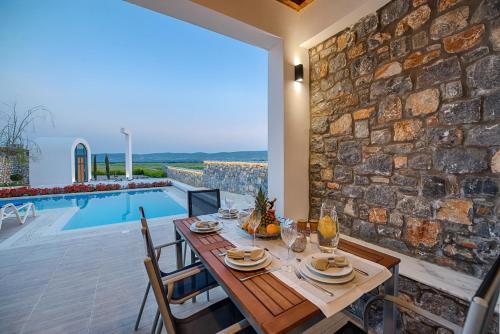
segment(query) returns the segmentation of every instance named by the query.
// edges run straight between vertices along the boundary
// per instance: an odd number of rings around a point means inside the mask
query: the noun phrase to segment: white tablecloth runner
[[[368,277],[357,272],[354,280],[346,284],[339,285],[319,284],[334,294],[333,298],[306,282],[298,279],[293,272],[288,272],[280,270],[272,272],[274,275],[286,284],[293,288],[303,296],[314,304],[323,312],[326,317],[332,316],[351,304],[364,294],[377,287],[391,277],[391,272],[383,266],[378,264],[340,250],[336,250],[337,254],[345,255],[354,267],[358,268],[368,273]],[[224,228],[220,233],[225,239],[238,246],[252,245],[252,237],[238,228],[236,220],[221,220],[224,224]],[[269,249],[271,253],[277,255],[281,260],[274,258],[270,267],[275,268],[279,268],[286,264],[287,250],[284,244],[281,240],[268,240],[256,239],[256,246],[265,247]],[[291,252],[291,257],[294,265],[297,265],[296,258],[302,259],[311,254],[319,252],[317,244],[308,243],[306,250],[301,253],[297,253]],[[214,216],[208,216],[199,218],[214,219]]]

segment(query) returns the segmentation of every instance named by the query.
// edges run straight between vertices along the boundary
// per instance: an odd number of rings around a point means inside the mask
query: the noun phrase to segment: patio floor
[[[144,252],[139,226],[126,233],[119,231],[90,237],[56,240],[50,243],[0,250],[0,333],[132,333],[140,302],[147,283],[143,262]],[[172,221],[166,220],[151,227],[153,238],[156,243],[170,241],[174,239]],[[139,331],[134,333],[149,333],[156,309],[154,296],[150,294]],[[174,313],[180,316],[193,312],[196,308],[206,306],[206,298],[204,294],[194,305],[190,302],[174,308]],[[168,249],[162,256],[161,267],[166,270],[174,270],[174,249]],[[17,228],[15,220],[5,221],[1,233]],[[219,300],[225,294],[218,289],[211,293],[211,301]]]

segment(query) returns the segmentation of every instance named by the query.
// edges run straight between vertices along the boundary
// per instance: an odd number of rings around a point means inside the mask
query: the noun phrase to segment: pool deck
[[[42,234],[52,222],[65,213],[56,210],[41,211],[35,219],[29,218],[25,225],[20,225],[13,219],[5,220],[0,231],[0,333],[144,333],[149,333],[156,309],[154,297],[150,294],[141,325],[137,332],[133,329],[138,310],[147,282],[143,263],[144,251],[139,222],[122,223],[87,229],[74,230],[67,233]],[[172,217],[150,219],[151,233],[156,244],[174,240]],[[205,294],[194,303],[190,301],[173,308],[175,314],[182,317],[207,304]],[[165,271],[174,270],[174,248],[168,248],[162,254],[160,265]],[[212,292],[210,302],[214,302],[225,296],[220,288]],[[235,200],[242,199],[234,195]],[[242,205],[249,203],[236,202]]]

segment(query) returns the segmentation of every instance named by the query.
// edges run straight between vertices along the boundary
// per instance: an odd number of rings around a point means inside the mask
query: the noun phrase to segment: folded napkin
[[[336,256],[334,257],[329,257],[315,258],[313,257],[311,261],[311,265],[316,269],[322,271],[324,271],[331,267],[344,267],[350,264],[345,256]]]
[[[243,259],[247,257],[248,258],[252,260],[257,260],[263,257],[266,250],[259,248],[251,250],[247,250],[239,248],[233,248],[228,250],[227,251],[226,253],[229,258],[234,259]]]
[[[215,228],[218,224],[218,222],[212,221],[198,221],[200,222],[196,222],[195,225],[198,228]]]

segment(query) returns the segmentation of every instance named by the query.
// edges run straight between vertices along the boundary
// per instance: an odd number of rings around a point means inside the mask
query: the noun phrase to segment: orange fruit
[[[268,226],[267,224],[266,230],[267,234],[278,234],[280,231],[279,226],[275,224],[269,224]]]

